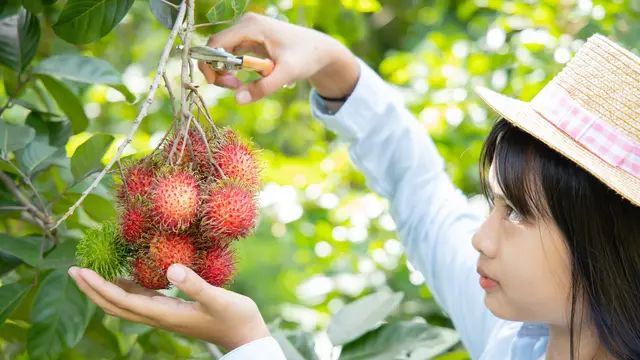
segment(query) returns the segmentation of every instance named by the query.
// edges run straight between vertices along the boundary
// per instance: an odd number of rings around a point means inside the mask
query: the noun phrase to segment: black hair
[[[610,354],[621,360],[640,360],[640,208],[621,196],[583,168],[529,134],[501,118],[493,126],[484,144],[480,159],[481,185],[482,191],[489,199],[491,191],[488,185],[488,170],[493,163],[498,185],[515,209],[526,219],[550,220],[557,225],[565,241],[570,256],[571,278],[570,317],[569,322],[571,338],[571,360],[576,358],[576,343],[583,319],[588,320],[594,325],[601,346]],[[585,313],[577,314],[577,302],[584,304]],[[576,316],[581,318],[577,326]]]

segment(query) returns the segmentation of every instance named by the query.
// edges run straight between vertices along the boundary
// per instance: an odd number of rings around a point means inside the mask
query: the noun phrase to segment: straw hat
[[[480,97],[492,108],[510,122],[548,145],[588,171],[618,193],[640,207],[640,58],[604,36],[597,34],[590,37],[579,51],[556,77],[551,81],[529,102],[520,101],[481,87],[476,89]]]

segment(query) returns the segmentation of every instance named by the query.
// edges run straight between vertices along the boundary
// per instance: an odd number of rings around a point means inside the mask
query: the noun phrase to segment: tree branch
[[[26,207],[30,213],[37,217],[36,218],[46,224],[47,216],[28,200],[26,196],[22,193],[15,183],[5,172],[0,170],[0,179],[7,187],[20,203]]]
[[[46,207],[42,198],[37,190],[29,178],[16,166],[10,161],[6,159],[1,159],[6,163],[20,175],[27,186],[29,186],[40,203],[41,209],[44,217],[40,219],[47,224],[54,222],[50,215]]]
[[[110,161],[87,190],[85,190],[80,198],[55,224],[52,229],[56,228],[65,220],[69,217],[88,195],[92,191],[95,189],[100,181],[106,174],[120,157],[131,140],[142,120],[147,115],[148,109],[153,100],[163,74],[165,71],[166,65],[173,43],[177,35],[185,16],[187,4],[184,0],[180,6],[178,15],[175,22],[168,39],[164,47],[154,79],[147,97],[141,108],[140,112],[134,121],[127,138],[123,141],[114,157]],[[190,0],[189,3],[190,4],[195,0]]]
[[[176,9],[180,8],[179,7],[179,6],[170,2],[166,0],[159,0],[166,4]]]

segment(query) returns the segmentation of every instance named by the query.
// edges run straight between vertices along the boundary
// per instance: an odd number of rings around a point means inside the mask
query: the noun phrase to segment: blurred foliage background
[[[473,92],[473,86],[483,85],[527,101],[560,70],[590,34],[600,32],[633,49],[640,49],[640,0],[286,0],[252,0],[247,9],[315,28],[340,40],[405,94],[408,106],[434,138],[456,184],[471,197],[478,211],[487,211],[479,194],[478,155],[493,116]],[[302,82],[249,106],[237,106],[230,91],[205,84],[199,72],[196,77],[216,123],[236,128],[242,135],[252,138],[267,162],[266,185],[261,195],[262,219],[254,236],[239,243],[239,274],[231,289],[255,299],[268,322],[281,321],[282,326],[313,331],[324,329],[331,315],[346,304],[378,288],[387,287],[406,293],[397,317],[422,317],[434,325],[452,326],[432,298],[421,277],[405,259],[401,242],[397,239],[386,201],[367,189],[365,178],[350,164],[345,146],[310,116],[308,84]],[[54,54],[77,53],[104,59],[123,73],[123,83],[138,97],[145,97],[169,31],[156,22],[147,1],[136,1],[127,15],[108,35],[91,44],[75,46],[60,39],[50,30],[66,1],[40,8],[41,38],[34,62]],[[63,351],[61,359],[117,358],[119,350],[126,349],[124,358],[146,355],[155,358],[205,358],[209,352],[200,342],[114,319],[96,310],[82,339],[75,348]],[[80,98],[90,126],[82,132],[71,136],[65,146],[68,157],[94,133],[109,133],[116,138],[102,160],[106,164],[128,132],[141,104],[126,103],[122,94],[108,86],[67,83]],[[173,118],[166,90],[161,88],[147,116],[125,154],[147,151],[159,142]],[[27,329],[20,321],[28,319],[34,288],[0,328],[0,358],[26,358]],[[79,232],[116,213],[101,201],[99,212],[80,208],[66,226]],[[33,269],[3,253],[2,284],[33,279]],[[0,229],[13,237],[37,233],[37,229],[0,212]],[[5,122],[22,125],[30,111],[15,105],[1,115]],[[33,181],[43,188],[51,178],[65,180],[65,168],[53,166]],[[207,22],[206,14],[216,0],[199,0],[195,22]],[[169,60],[167,73],[178,85],[181,59],[174,57]],[[207,36],[225,26],[201,27],[193,44],[204,44]],[[25,101],[41,102],[35,89],[27,88],[21,96]],[[466,359],[461,347],[440,359]],[[0,90],[0,106],[7,97],[6,90]],[[61,213],[73,202],[61,201]],[[320,332],[318,346],[324,343]]]

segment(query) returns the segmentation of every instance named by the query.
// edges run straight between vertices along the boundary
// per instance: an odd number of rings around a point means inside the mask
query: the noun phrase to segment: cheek
[[[514,320],[538,322],[558,323],[565,321],[570,297],[570,282],[569,261],[562,244],[558,245],[551,237],[542,238],[538,236],[511,241],[501,247],[500,257],[502,266],[502,294],[496,293],[504,298],[499,301],[504,304],[506,316]],[[490,293],[486,300],[490,300]]]

